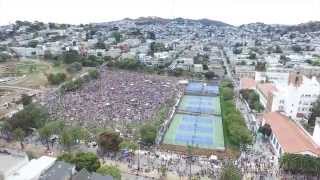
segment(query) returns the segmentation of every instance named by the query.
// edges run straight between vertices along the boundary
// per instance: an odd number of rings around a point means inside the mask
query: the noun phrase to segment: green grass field
[[[222,121],[221,117],[217,116],[196,116],[180,114],[176,114],[173,119],[165,135],[163,142],[165,144],[179,145],[183,146],[192,145],[193,141],[193,146],[199,148],[217,150],[225,150],[224,143],[224,139],[223,132]],[[191,130],[183,128],[187,126],[188,127],[197,127]],[[202,128],[197,129],[199,127]],[[204,132],[203,127],[205,130]]]

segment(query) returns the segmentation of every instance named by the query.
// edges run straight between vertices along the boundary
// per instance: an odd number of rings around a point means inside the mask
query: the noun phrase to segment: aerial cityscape
[[[237,25],[207,18],[199,19],[177,17],[173,18],[146,16],[112,21],[77,24],[67,23],[18,20],[0,26],[0,180],[144,180],[153,179],[170,180],[197,179],[238,180],[318,180],[320,176],[320,21],[312,21],[295,24],[270,24],[259,22]]]

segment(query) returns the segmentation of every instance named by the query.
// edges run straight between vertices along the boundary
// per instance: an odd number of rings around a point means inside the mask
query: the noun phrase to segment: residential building
[[[255,79],[255,67],[253,66],[235,66],[235,69],[234,69],[236,77],[239,78],[248,78]]]
[[[63,161],[56,161],[54,165],[43,174],[40,176],[39,180],[70,180],[73,174],[75,174],[76,170],[75,169],[75,165],[70,164]]]
[[[306,118],[310,115],[313,104],[316,101],[320,94],[320,84],[315,77],[310,79],[300,74],[296,73],[291,73],[289,79],[289,83],[286,85],[277,85],[276,88],[277,90],[269,94],[268,101],[267,110],[271,111],[281,111],[286,113],[288,117],[295,119],[301,119]]]
[[[320,117],[317,117],[315,123],[315,125],[312,138],[313,138],[313,139],[320,147]]]
[[[262,124],[263,125],[267,123],[271,126],[272,132],[271,136],[269,138],[271,144],[274,150],[275,154],[279,157],[285,153],[298,154],[306,154],[318,157],[320,156],[320,147],[315,143],[310,135],[304,129],[304,128],[286,116],[278,112],[270,112],[265,114],[264,113]]]

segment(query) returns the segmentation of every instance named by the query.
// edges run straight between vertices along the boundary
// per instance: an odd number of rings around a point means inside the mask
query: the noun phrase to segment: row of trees
[[[308,155],[296,154],[285,154],[281,156],[280,161],[280,167],[283,171],[292,173],[293,174],[301,174],[315,176],[320,176],[320,158]]]
[[[237,110],[235,105],[233,101],[234,95],[233,86],[231,82],[226,80],[222,82],[221,83],[220,90],[221,96],[222,114],[223,118],[223,122],[225,130],[225,136],[227,136],[229,143],[238,147],[241,145],[247,145],[252,143],[252,138],[253,140],[251,133],[246,126],[245,121],[240,112]]]

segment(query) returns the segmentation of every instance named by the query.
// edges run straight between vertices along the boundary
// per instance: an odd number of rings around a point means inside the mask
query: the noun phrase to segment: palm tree
[[[13,133],[14,133],[14,136],[16,140],[20,142],[20,145],[22,150],[24,149],[24,145],[23,143],[25,135],[25,132],[20,128],[16,128],[18,129],[15,129]]]

